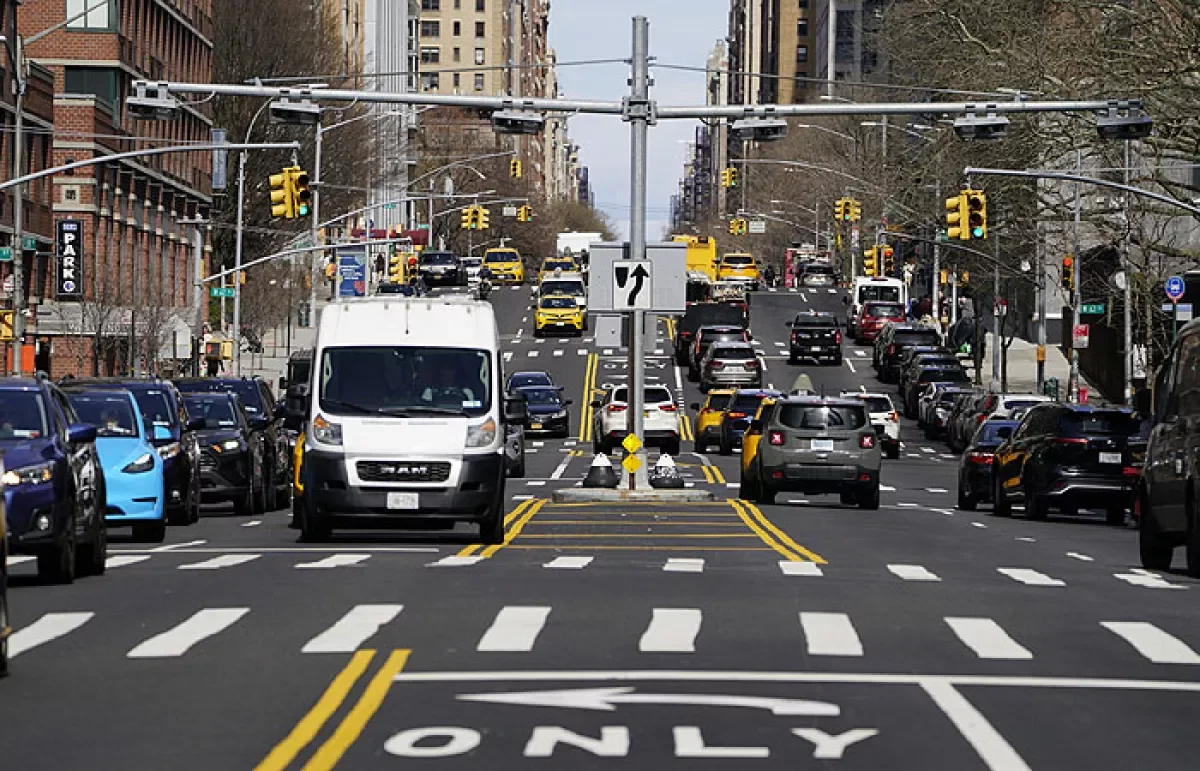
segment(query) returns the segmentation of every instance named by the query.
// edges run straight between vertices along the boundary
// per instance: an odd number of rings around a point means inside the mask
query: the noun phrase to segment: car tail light
[[[709,368],[713,370],[719,370],[724,368],[725,364],[719,361],[711,361],[709,364]]]
[[[876,438],[874,434],[860,435],[859,442],[860,447],[864,449],[870,449],[875,447],[876,442]]]
[[[976,420],[977,424],[983,423],[989,416],[985,413],[976,416]]]
[[[771,431],[768,435],[768,441],[770,445],[777,446],[782,446],[784,443],[784,433],[777,431]]]
[[[899,422],[899,417],[897,412],[894,411],[889,413],[889,419],[893,422]]]
[[[677,412],[677,407],[673,404],[660,404],[659,407],[660,411],[669,412]]]
[[[1047,440],[1052,444],[1074,446],[1087,445],[1089,441],[1085,438],[1075,437],[1054,437]]]
[[[896,348],[895,344],[888,345],[887,354],[889,356],[894,356],[896,352]]]
[[[1123,475],[1126,477],[1138,477],[1141,471],[1138,467],[1128,466],[1123,469]]]
[[[994,457],[991,453],[972,451],[967,454],[968,460],[972,463],[982,465],[992,465],[994,462]]]
[[[738,411],[731,411],[727,413],[728,417],[737,419],[738,418],[742,418],[746,417],[746,413]]]
[[[836,331],[835,334],[835,341],[838,345],[842,343],[842,334],[840,331]]]
[[[607,407],[607,411],[613,413],[625,411],[628,407],[625,405],[616,404],[612,404]]]
[[[756,369],[759,367],[759,363],[756,359],[752,361],[745,362],[745,366],[752,369]]]

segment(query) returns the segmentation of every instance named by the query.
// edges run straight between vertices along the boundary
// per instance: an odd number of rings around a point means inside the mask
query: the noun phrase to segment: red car
[[[871,343],[876,339],[886,324],[891,322],[902,323],[906,320],[904,306],[899,303],[876,301],[865,302],[856,323],[856,341],[860,344]]]

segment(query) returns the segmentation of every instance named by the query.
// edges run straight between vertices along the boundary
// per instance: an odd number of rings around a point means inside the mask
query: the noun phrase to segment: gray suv
[[[795,396],[763,406],[743,442],[744,454],[749,449],[751,456],[743,459],[739,497],[761,503],[773,503],[778,492],[798,492],[808,494],[839,493],[843,504],[856,505],[864,509],[878,509],[880,504],[880,443],[864,405],[860,400],[806,396]]]
[[[744,342],[718,342],[709,347],[700,365],[700,391],[705,392],[714,387],[746,387],[763,388],[763,375],[761,363],[753,346]]]

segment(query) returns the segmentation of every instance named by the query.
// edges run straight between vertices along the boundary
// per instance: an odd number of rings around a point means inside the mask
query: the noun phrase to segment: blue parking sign
[[[1174,302],[1178,302],[1183,296],[1185,292],[1185,284],[1183,278],[1177,275],[1168,278],[1165,287],[1165,291],[1168,297]]]

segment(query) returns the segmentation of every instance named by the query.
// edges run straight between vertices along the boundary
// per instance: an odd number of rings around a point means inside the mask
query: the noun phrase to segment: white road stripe
[[[880,484],[880,492],[896,492],[896,488],[891,486]]]
[[[106,569],[112,569],[134,564],[150,559],[150,555],[115,555],[107,558],[105,563]]]
[[[819,577],[823,575],[821,568],[817,563],[809,562],[779,561],[779,566],[783,575],[790,575],[812,577]]]
[[[690,653],[695,651],[695,639],[700,630],[702,619],[701,609],[685,608],[654,608],[651,620],[639,642],[639,652],[665,652]]]
[[[848,369],[853,373],[858,373],[853,363],[850,359],[844,359],[844,362]]]
[[[172,544],[169,544],[151,549],[149,551],[153,553],[160,552],[167,552],[172,550],[204,545],[208,542],[203,539],[199,539],[190,541]]]
[[[669,558],[661,569],[665,572],[677,572],[698,573],[703,572],[705,560],[701,558]]]
[[[366,554],[334,554],[316,561],[303,563],[298,563],[293,567],[301,569],[321,569],[342,567],[355,565],[369,559],[370,555]]]
[[[6,566],[11,567],[36,560],[34,556],[27,555],[15,555],[7,557]]]
[[[444,567],[467,566],[473,565],[483,560],[484,557],[477,555],[466,556],[450,555],[427,565],[427,567]]]
[[[302,649],[302,653],[353,653],[365,642],[377,633],[380,628],[394,620],[404,606],[397,604],[364,604],[355,606],[334,624],[307,642]]]
[[[955,726],[974,749],[986,767],[992,771],[1032,771],[1019,754],[973,705],[952,685],[944,681],[926,680],[920,684],[931,699]]]
[[[1014,580],[1028,585],[1037,586],[1059,587],[1065,586],[1065,582],[1061,580],[1052,578],[1036,570],[1023,568],[997,568],[998,572]]]
[[[241,524],[241,527],[247,528],[260,526],[262,524],[261,520],[251,520]]]
[[[572,457],[568,454],[557,466],[552,473],[550,479],[553,480],[560,480],[565,473],[572,459]]]
[[[526,482],[526,486],[535,487],[545,486],[546,482],[545,480],[530,480]]]
[[[944,488],[931,487],[929,488],[925,488],[927,492],[937,494],[944,494],[948,493],[948,490]]]
[[[561,357],[564,355],[564,351],[561,349],[557,349],[552,352],[553,357]]]
[[[1119,622],[1108,621],[1100,622],[1102,626],[1126,640],[1140,654],[1153,663],[1164,664],[1180,664],[1193,665],[1200,664],[1200,655],[1182,641],[1152,624],[1145,622]]]
[[[941,580],[937,575],[931,572],[926,568],[920,565],[900,564],[888,564],[887,569],[892,573],[903,580],[912,581],[932,581],[936,582]]]
[[[1095,560],[1091,557],[1082,553],[1074,552],[1067,552],[1066,555],[1067,556],[1077,560],[1087,562],[1091,562]]]
[[[530,350],[526,353],[528,357],[534,358],[538,357],[539,353],[539,351],[535,350]]]
[[[1126,582],[1132,585],[1146,588],[1182,590],[1188,588],[1184,585],[1171,583],[1159,575],[1145,571],[1132,571],[1124,574],[1119,573],[1114,575],[1115,578]]]
[[[801,294],[800,296],[803,302],[809,302],[809,299],[807,294]]]
[[[937,453],[935,449],[928,447],[920,447],[919,449],[923,452],[928,454],[932,454]]]
[[[830,289],[827,289],[828,294],[837,294],[837,289],[832,288],[828,288]]]
[[[199,611],[173,628],[148,639],[136,646],[126,654],[128,658],[162,658],[182,656],[198,643],[221,632],[238,621],[249,612],[249,608],[207,608]]]
[[[582,356],[586,356],[588,353],[587,349],[581,348],[577,350],[577,355]]]
[[[510,362],[514,355],[512,351],[507,351],[503,353],[503,358],[505,362]]]
[[[543,606],[504,606],[497,615],[492,624],[479,641],[476,650],[483,652],[526,652],[531,651],[552,608]]]
[[[70,633],[82,626],[95,615],[91,612],[63,612],[61,613],[47,613],[31,624],[15,631],[9,639],[9,656],[13,657]]]
[[[1033,658],[1033,654],[1018,643],[994,620],[986,618],[958,617],[945,617],[945,621],[963,643],[975,653],[979,658],[993,660],[1027,660]]]
[[[592,562],[594,558],[589,556],[561,556],[543,565],[544,568],[555,569],[570,569],[574,570],[586,568]]]
[[[235,566],[255,560],[259,558],[260,554],[226,554],[195,563],[191,563],[179,566],[180,570],[212,570]]]
[[[866,352],[861,349],[854,349],[855,356],[864,357],[866,356]]]
[[[986,529],[987,525],[983,523],[974,521],[970,523],[976,527]]]
[[[863,656],[863,650],[861,642],[848,616],[841,613],[811,612],[800,612],[800,620],[806,640],[808,654],[816,656]]]

